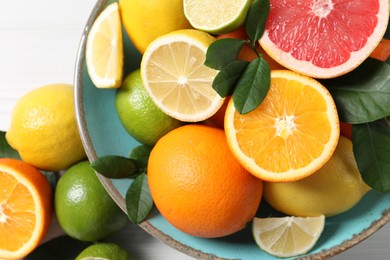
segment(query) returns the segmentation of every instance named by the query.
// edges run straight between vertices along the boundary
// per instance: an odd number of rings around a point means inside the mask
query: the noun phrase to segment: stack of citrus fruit
[[[354,4],[323,1],[271,0],[268,19],[264,25],[258,23],[257,34],[264,29],[264,35],[256,41],[249,40],[252,28],[245,23],[259,1],[244,0],[232,2],[201,0],[156,1],[152,0],[121,0],[108,6],[93,24],[86,44],[86,65],[94,85],[99,88],[116,88],[116,106],[120,121],[131,136],[142,144],[152,147],[147,167],[147,177],[151,195],[158,210],[173,226],[190,235],[211,238],[226,236],[239,231],[252,221],[254,240],[261,249],[275,256],[290,257],[305,253],[312,248],[322,233],[326,217],[342,213],[355,205],[370,188],[363,181],[355,161],[351,140],[340,135],[340,127],[343,134],[350,136],[350,125],[340,124],[335,102],[326,87],[314,78],[333,78],[349,72],[361,64],[379,44],[388,51],[388,43],[382,39],[388,23],[389,4],[387,0],[355,0]],[[0,233],[8,235],[0,237],[0,258],[20,258],[32,251],[43,238],[50,222],[52,194],[48,182],[36,168],[48,170],[66,170],[57,185],[54,198],[55,212],[64,231],[72,237],[85,241],[98,241],[123,227],[128,219],[105,191],[88,162],[80,162],[85,156],[78,133],[75,119],[72,88],[66,84],[42,87],[23,97],[16,107],[7,140],[18,151],[25,162],[7,159],[0,160],[0,188],[5,196],[0,202]],[[216,40],[233,38],[243,43],[236,58],[249,64],[263,58],[269,63],[271,74],[255,77],[255,81],[270,79],[270,85],[261,104],[246,114],[239,113],[233,97],[222,97],[215,91],[213,82],[220,71],[205,65],[209,48]],[[122,23],[133,44],[143,56],[139,68],[123,78],[124,57]],[[111,257],[116,254],[119,259],[132,259],[127,253],[113,244],[98,244],[81,253],[79,257]],[[262,199],[287,216],[279,218],[255,218]],[[389,50],[386,55],[373,51],[373,58],[388,59]],[[26,221],[25,228],[20,228],[16,221]],[[349,198],[339,202],[338,197]],[[234,81],[228,76],[226,82]],[[29,201],[27,209],[22,207]]]
[[[117,110],[123,125],[134,138],[144,144],[153,146],[147,168],[149,188],[154,201],[161,214],[174,226],[191,235],[206,237],[218,237],[237,232],[253,219],[263,192],[261,182],[266,188],[264,192],[265,200],[278,210],[290,216],[280,219],[255,219],[253,225],[255,240],[263,250],[280,257],[293,256],[307,252],[317,241],[324,227],[325,216],[339,214],[354,206],[369,189],[360,177],[351,148],[351,141],[340,136],[340,128],[348,135],[340,121],[334,100],[328,90],[314,78],[331,78],[347,73],[361,64],[380,42],[387,26],[390,5],[387,0],[357,1],[352,5],[327,1],[307,2],[270,0],[270,11],[262,38],[250,46],[244,44],[237,58],[249,62],[262,57],[268,62],[272,71],[270,88],[261,105],[249,113],[241,115],[237,110],[233,99],[220,97],[212,87],[218,71],[205,65],[206,56],[210,45],[219,39],[232,38],[250,42],[245,22],[253,1],[244,0],[233,3],[204,0],[172,1],[168,3],[120,0],[119,9],[125,29],[136,48],[143,54],[140,69],[129,76],[132,82],[126,81],[117,94]],[[144,99],[133,99],[131,107],[140,110],[124,109],[124,93],[137,91],[141,89],[152,105],[141,106]],[[337,203],[332,199],[349,190],[355,191],[350,200]],[[279,242],[291,234],[304,234],[296,240],[283,246]],[[162,122],[172,125],[172,118],[186,126],[166,128]],[[369,10],[361,19],[356,14],[358,9]],[[291,201],[292,196],[312,199]],[[351,25],[363,32],[356,35]],[[140,111],[144,112],[140,121],[136,115]],[[169,16],[165,15],[168,9],[173,10]],[[271,236],[275,244],[269,244]],[[313,192],[312,186],[320,187]],[[148,22],[151,15],[156,18]],[[144,21],[137,24],[134,20]]]

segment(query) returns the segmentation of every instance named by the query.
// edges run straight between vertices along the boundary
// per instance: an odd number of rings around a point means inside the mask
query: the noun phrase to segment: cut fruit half
[[[216,39],[206,32],[190,29],[186,29],[173,32],[160,37],[155,40],[149,45],[144,54],[141,63],[141,75],[143,83],[155,104],[164,112],[172,117],[182,121],[191,122],[195,122],[204,120],[212,116],[222,106],[224,99],[220,97],[212,87],[212,83],[218,71],[207,67],[204,63],[208,46]]]
[[[0,161],[0,253],[0,259],[21,259],[35,249],[45,236],[50,225],[52,213],[52,192],[51,187],[45,176],[36,169],[23,161],[1,158]]]
[[[120,17],[118,3],[116,2],[106,7],[93,23],[87,39],[86,48],[86,63],[89,75],[92,81],[97,88],[117,88],[121,86],[123,73],[123,41],[121,20]]]
[[[292,70],[316,78],[331,78],[342,75],[352,70],[362,63],[371,53],[381,40],[386,30],[389,18],[389,0],[351,0],[347,1],[329,0],[317,0],[313,1],[301,0],[270,0],[271,7],[264,34],[259,42],[263,48],[275,61]]]
[[[324,215],[316,217],[297,217],[291,216],[276,218],[254,218],[252,228],[252,232],[257,245],[263,250],[269,254],[279,257],[291,257],[301,255],[307,253],[316,243],[322,234],[325,224],[325,219]]]
[[[271,85],[267,95],[259,107],[249,113],[243,115],[236,111],[232,99],[228,104],[225,115],[225,130],[229,146],[236,157],[249,172],[261,179],[268,181],[280,181],[284,182],[297,180],[311,175],[325,164],[331,157],[337,145],[340,133],[339,120],[334,100],[326,88],[314,79],[286,70],[273,70],[271,74]]]
[[[187,19],[194,28],[211,33],[220,34],[232,31],[244,23],[247,13],[252,2],[252,0],[237,0],[233,1],[219,0],[183,0],[184,8],[184,12]]]

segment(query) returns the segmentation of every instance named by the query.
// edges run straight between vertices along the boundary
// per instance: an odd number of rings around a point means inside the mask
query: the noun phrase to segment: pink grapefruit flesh
[[[263,37],[259,41],[264,50],[275,60],[282,65],[299,73],[316,78],[331,78],[345,74],[360,65],[370,54],[375,48],[383,37],[386,30],[389,18],[389,0],[270,0],[270,12]]]

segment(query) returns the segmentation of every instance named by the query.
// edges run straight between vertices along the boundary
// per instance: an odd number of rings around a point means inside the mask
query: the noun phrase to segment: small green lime
[[[175,128],[176,128],[182,124],[181,122],[167,115],[158,108],[150,97],[142,82],[139,69],[129,74],[125,79],[121,87],[116,94],[116,107],[121,123],[129,134],[135,139],[141,143],[147,145],[152,146],[164,135]]]
[[[92,245],[83,250],[77,257],[76,260],[86,260],[99,259],[120,260],[132,260],[133,258],[129,253],[129,252],[120,246],[116,244],[112,243],[98,243],[93,245]]]
[[[59,180],[55,192],[55,210],[59,224],[68,235],[76,239],[84,241],[96,241],[102,239],[124,227],[128,220],[126,215],[113,200],[98,179],[93,169],[87,161],[83,161],[73,166],[67,170]]]

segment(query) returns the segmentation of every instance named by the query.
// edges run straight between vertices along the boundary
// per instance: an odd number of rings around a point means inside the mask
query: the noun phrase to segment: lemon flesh
[[[92,81],[97,88],[116,88],[121,87],[123,71],[123,41],[121,21],[119,11],[118,3],[113,3],[108,6],[97,18],[92,26],[87,39],[86,48],[86,63],[88,71]]]
[[[149,45],[144,54],[141,63],[141,74],[142,80],[150,96],[157,106],[164,112],[172,117],[184,122],[196,122],[204,120],[215,114],[222,105],[224,100],[217,93],[212,87],[212,83],[218,71],[207,67],[204,63],[208,46],[216,39],[206,32],[190,29],[178,30],[160,37],[155,40]]]
[[[315,245],[323,231],[325,224],[325,219],[324,214],[320,216],[312,217],[298,217],[290,216],[278,218],[254,218],[252,228],[254,238],[258,246],[266,252],[277,257],[291,257],[307,253]]]

